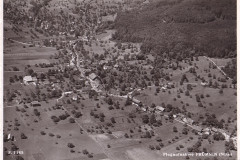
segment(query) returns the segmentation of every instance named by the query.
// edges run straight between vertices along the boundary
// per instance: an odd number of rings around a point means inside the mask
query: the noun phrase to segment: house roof
[[[160,106],[156,106],[156,108],[157,110],[164,111],[164,108]]]
[[[198,126],[193,125],[192,128],[200,132],[201,130],[202,132],[202,128]]]
[[[188,118],[184,118],[183,121],[187,123],[193,123],[194,121],[192,119]]]
[[[31,104],[41,104],[37,101],[32,101]]]
[[[94,80],[97,76],[95,73],[91,73],[89,76],[90,79]]]
[[[28,82],[29,81],[33,81],[33,78],[30,76],[25,76],[23,79],[23,80]]]

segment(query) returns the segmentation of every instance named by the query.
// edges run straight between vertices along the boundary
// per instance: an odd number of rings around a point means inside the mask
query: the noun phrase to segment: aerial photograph
[[[3,0],[3,54],[3,108],[3,148],[2,153],[5,160],[237,160],[237,103],[237,0]]]

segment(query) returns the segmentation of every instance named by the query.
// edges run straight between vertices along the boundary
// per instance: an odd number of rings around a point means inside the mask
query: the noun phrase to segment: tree
[[[152,151],[153,150],[156,148],[152,145],[149,145],[149,147]]]
[[[183,128],[182,133],[183,134],[187,135],[188,133],[188,129],[187,128]]]
[[[27,136],[23,133],[21,133],[21,139],[27,139]]]
[[[85,149],[81,152],[83,152],[83,154],[86,154],[84,155],[89,154],[88,150],[86,149]]]
[[[109,97],[107,100],[107,102],[109,105],[113,105],[113,101],[112,98]]]
[[[10,83],[14,83],[14,78],[12,77],[10,77],[9,80]]]
[[[213,135],[213,139],[217,141],[221,140],[225,140],[225,137],[222,133],[218,132]]]
[[[149,131],[146,131],[146,138],[151,138],[152,137]]]
[[[127,98],[125,104],[125,106],[131,105],[132,103],[131,99],[128,97]]]
[[[178,132],[177,127],[174,126],[173,128],[173,132]]]
[[[149,123],[149,119],[148,115],[143,115],[142,118],[143,123],[147,123],[145,124]]]
[[[223,94],[223,90],[222,87],[219,91],[220,94]]]
[[[113,116],[111,119],[110,119],[112,123],[116,123],[115,119],[114,118]]]
[[[202,101],[201,100],[198,94],[196,94],[196,101],[198,102]]]
[[[75,147],[72,143],[68,143],[67,147],[68,146],[70,148],[74,148]]]
[[[40,112],[36,109],[34,109],[34,113],[36,117],[37,115],[39,117],[40,116]]]
[[[156,123],[156,118],[154,114],[153,113],[150,117],[149,121],[151,124]]]
[[[69,121],[71,123],[75,123],[75,120],[72,118],[70,118]]]

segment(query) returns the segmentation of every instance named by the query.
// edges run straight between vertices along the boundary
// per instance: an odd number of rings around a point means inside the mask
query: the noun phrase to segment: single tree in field
[[[173,132],[178,132],[177,127],[174,126],[173,128]]]
[[[116,123],[115,118],[113,117],[110,119],[112,123]]]
[[[149,119],[149,121],[151,124],[156,123],[156,118],[154,114],[152,114]]]
[[[75,147],[72,143],[68,143],[67,147],[68,146],[70,148],[74,148]]]

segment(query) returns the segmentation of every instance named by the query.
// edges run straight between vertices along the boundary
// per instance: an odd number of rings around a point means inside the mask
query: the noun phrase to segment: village
[[[6,34],[4,73],[4,111],[5,115],[4,126],[4,141],[5,159],[57,159],[62,160],[78,158],[83,159],[109,160],[120,159],[138,159],[144,152],[143,159],[156,159],[160,157],[164,159],[162,153],[167,150],[177,153],[182,152],[221,152],[230,153],[234,160],[237,151],[236,118],[236,80],[228,75],[225,68],[233,60],[229,59],[213,58],[199,55],[195,56],[194,48],[186,51],[190,56],[176,60],[166,56],[158,57],[151,53],[143,54],[141,43],[123,42],[113,40],[116,32],[113,26],[118,10],[133,10],[134,2],[123,1],[117,2],[94,1],[90,2],[76,2],[72,0],[59,2],[49,1],[48,5],[53,7],[51,11],[43,7],[46,13],[40,12],[38,18],[33,19],[33,15],[19,14],[24,18],[28,17],[27,23],[36,30],[31,31],[31,37],[24,36],[16,26],[21,25],[21,19],[16,20],[17,15],[10,16],[16,6],[6,2],[6,19],[10,19],[13,27],[5,30]],[[10,35],[11,30],[18,30],[20,38],[16,38]],[[137,7],[146,5],[151,2],[139,1]],[[56,12],[58,4],[62,7],[58,14],[51,15],[51,12]],[[32,4],[30,6],[41,7],[40,3]],[[173,51],[163,55],[174,55]],[[190,157],[182,157],[183,159],[193,159]],[[24,7],[24,3],[18,2]],[[102,6],[96,9],[98,5]],[[11,52],[8,48],[12,48]]]

